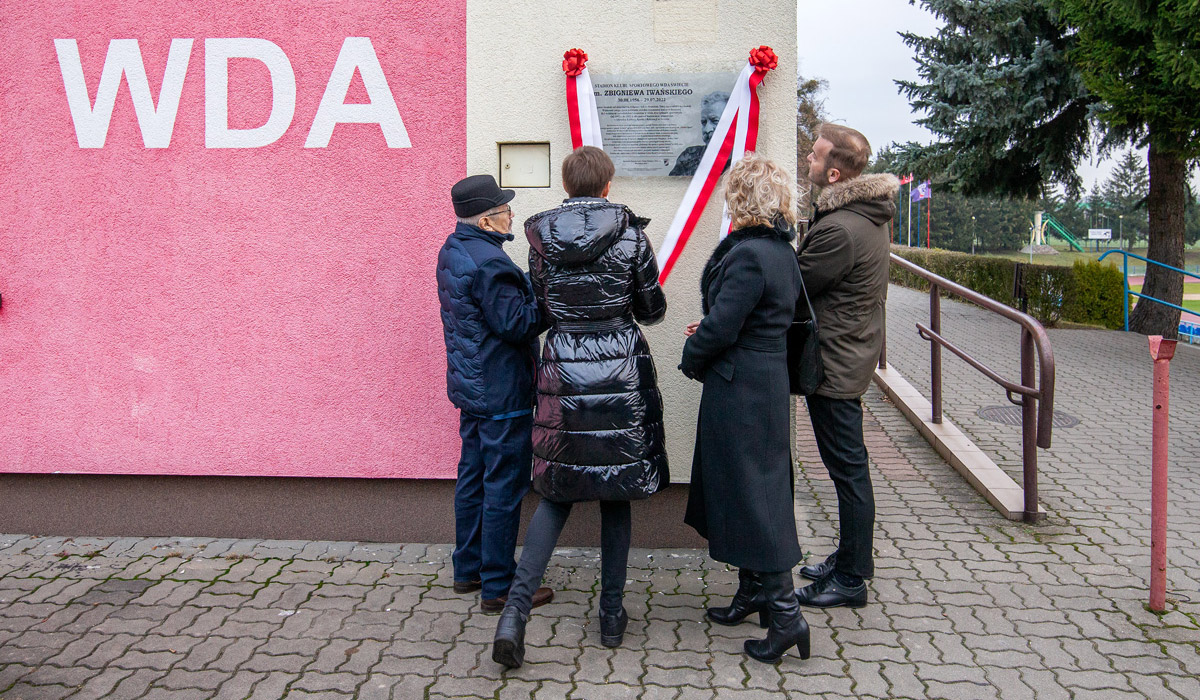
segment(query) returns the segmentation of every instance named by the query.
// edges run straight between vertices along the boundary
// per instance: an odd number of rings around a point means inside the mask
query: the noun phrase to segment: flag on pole
[[[926,199],[930,199],[932,195],[931,185],[931,181],[927,180],[918,185],[911,193],[910,196],[912,202],[918,202]]]
[[[914,179],[914,175],[910,173],[906,176],[899,177],[899,184],[903,185],[911,183]]]

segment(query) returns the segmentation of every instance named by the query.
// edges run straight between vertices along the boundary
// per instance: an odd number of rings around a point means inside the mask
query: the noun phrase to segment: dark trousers
[[[835,486],[838,500],[839,526],[839,541],[835,570],[843,573],[866,578],[872,577],[874,571],[872,550],[875,507],[868,463],[868,456],[863,437],[863,413],[860,399],[836,399],[813,395],[807,397],[807,405],[820,455]]]
[[[521,503],[529,488],[532,459],[532,415],[507,419],[491,420],[462,413],[460,419],[462,449],[455,492],[456,546],[452,556],[455,581],[482,580],[482,598],[489,599],[504,596],[509,590],[515,568],[514,554],[519,525]]]
[[[540,584],[561,531],[572,509],[572,503],[557,503],[542,499],[526,532],[522,554],[506,604],[514,607],[526,616],[530,613],[533,593]],[[607,613],[620,611],[622,603],[631,533],[631,514],[630,503],[626,501],[601,501],[601,587],[600,610]]]

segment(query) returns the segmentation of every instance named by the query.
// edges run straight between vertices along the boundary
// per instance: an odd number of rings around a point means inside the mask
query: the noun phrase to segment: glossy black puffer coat
[[[651,352],[638,323],[654,324],[663,318],[666,308],[654,254],[643,228],[649,221],[635,216],[627,207],[598,198],[572,198],[559,208],[537,214],[524,223],[530,246],[530,277],[544,317],[551,323],[539,364],[533,440],[533,489],[552,502],[644,499],[669,484],[669,475],[664,440],[662,402]]]

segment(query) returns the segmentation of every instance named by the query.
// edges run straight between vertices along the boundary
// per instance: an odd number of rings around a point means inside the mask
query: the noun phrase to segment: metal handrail
[[[1200,279],[1200,275],[1122,250],[1110,250],[1100,256],[1097,261],[1102,261],[1110,254],[1117,253],[1123,256],[1122,270],[1124,289],[1124,330],[1129,332],[1130,295],[1146,299],[1178,310],[1184,313],[1200,316],[1200,313],[1142,293],[1132,291],[1129,284],[1128,263],[1128,257],[1134,257],[1147,263],[1178,272],[1184,275]]]
[[[1042,324],[1033,317],[956,283],[939,276],[893,253],[890,258],[893,263],[930,283],[930,324],[916,324],[919,336],[931,343],[931,419],[933,423],[942,423],[942,389],[941,348],[944,347],[1005,389],[1009,401],[1022,407],[1023,476],[1024,480],[1024,520],[1031,523],[1039,519],[1037,492],[1037,447],[1047,449],[1051,446],[1055,374],[1053,354],[1049,338]],[[941,294],[943,290],[1017,323],[1022,327],[1021,350],[1021,383],[1010,382],[941,335]],[[879,362],[879,369],[886,368],[886,327],[885,323],[885,344]]]

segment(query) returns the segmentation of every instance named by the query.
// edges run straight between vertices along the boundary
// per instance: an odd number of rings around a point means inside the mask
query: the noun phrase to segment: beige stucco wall
[[[793,0],[610,0],[582,4],[544,1],[468,0],[467,174],[489,173],[498,177],[498,142],[538,141],[551,143],[551,189],[518,189],[514,204],[517,240],[506,249],[525,268],[528,250],[520,224],[531,215],[558,205],[563,198],[558,167],[571,149],[561,62],[563,51],[578,46],[589,53],[589,69],[601,74],[726,72],[735,75],[744,67],[750,49],[766,43],[779,54],[779,65],[759,89],[761,111],[758,149],[795,172],[795,89],[797,70],[797,3]],[[686,379],[676,368],[684,341],[683,326],[701,316],[698,287],[701,270],[718,239],[721,193],[718,189],[665,287],[669,307],[665,321],[645,330],[655,356],[666,412],[668,447],[673,481],[688,481],[701,385]],[[610,198],[653,220],[647,231],[656,249],[662,242],[690,178],[652,177],[617,177]]]

